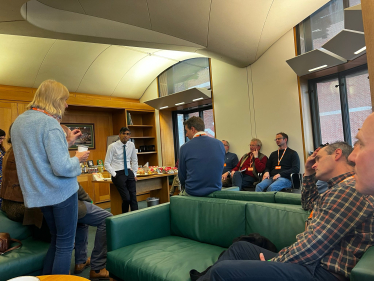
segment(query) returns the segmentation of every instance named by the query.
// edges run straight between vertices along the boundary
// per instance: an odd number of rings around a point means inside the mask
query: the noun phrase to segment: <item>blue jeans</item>
[[[272,178],[266,179],[257,184],[256,187],[255,191],[258,192],[262,192],[266,190],[268,192],[275,191],[279,191],[285,188],[289,188],[293,185],[292,184],[291,180],[285,178],[279,177],[278,179],[274,181]]]
[[[75,264],[82,264],[86,262],[87,258],[88,229],[88,226],[93,226],[97,227],[95,239],[94,246],[91,257],[91,270],[100,270],[106,267],[107,249],[106,230],[106,226],[105,222],[106,218],[113,216],[111,213],[99,207],[88,202],[82,202],[86,205],[87,211],[86,215],[82,218],[78,219],[78,223],[76,232],[75,245]]]
[[[41,208],[45,219],[49,227],[51,235],[51,243],[44,261],[43,275],[58,274],[69,274],[72,252],[74,245],[74,241],[77,224],[78,210],[78,197],[76,192],[68,199],[58,204],[44,207]]]
[[[233,180],[233,186],[238,186],[240,191],[244,190],[243,189],[243,187],[252,187],[255,181],[256,181],[255,178],[252,177],[244,173],[237,171],[234,173]]]
[[[321,267],[318,260],[314,264],[305,266],[293,263],[287,263],[264,261],[259,261],[259,254],[263,253],[266,261],[276,256],[277,254],[247,242],[240,241],[231,245],[212,267],[208,271],[205,275],[199,278],[198,281],[221,281],[232,280],[271,281],[276,280],[287,281],[292,280],[317,281],[337,281],[336,277],[326,270]]]

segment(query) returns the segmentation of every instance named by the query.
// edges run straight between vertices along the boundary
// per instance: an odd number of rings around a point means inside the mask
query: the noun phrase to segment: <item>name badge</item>
[[[226,167],[226,163],[224,163],[224,167]]]
[[[249,167],[248,170],[249,171],[253,171],[253,167]]]
[[[276,171],[277,170],[280,170],[281,168],[281,166],[275,166]]]

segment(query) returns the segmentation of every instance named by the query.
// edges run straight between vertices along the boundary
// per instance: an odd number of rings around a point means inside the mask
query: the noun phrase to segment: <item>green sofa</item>
[[[175,281],[184,280],[190,280],[188,272],[192,269],[202,271],[215,262],[221,252],[230,246],[236,237],[251,233],[258,233],[270,239],[275,245],[279,249],[289,245],[296,241],[296,235],[304,230],[304,224],[309,214],[298,205],[261,202],[252,202],[214,198],[206,198],[173,196],[170,203],[164,204],[149,208],[112,217],[107,219],[108,256],[107,263],[107,268],[114,278],[120,280],[171,280]]]
[[[34,276],[40,275],[42,271],[43,263],[44,258],[49,248],[49,244],[41,241],[36,240],[32,237],[32,233],[29,227],[22,225],[22,224],[8,219],[4,212],[0,211],[0,232],[5,232],[9,233],[11,237],[22,241],[22,247],[0,256],[0,281],[5,281],[12,278],[25,275]]]

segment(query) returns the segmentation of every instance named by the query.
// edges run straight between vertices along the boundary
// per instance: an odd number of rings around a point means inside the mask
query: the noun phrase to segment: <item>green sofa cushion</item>
[[[43,262],[49,247],[49,244],[41,241],[35,240],[31,237],[22,241],[22,247],[0,256],[0,281],[4,281],[18,276],[27,275],[31,275],[32,272],[39,272],[43,267]],[[16,246],[15,242],[12,246]]]
[[[189,271],[192,269],[202,271],[216,262],[220,253],[226,249],[216,246],[202,243],[185,238],[174,236],[168,236],[161,238],[147,241],[118,249],[114,251],[108,252],[107,263],[107,268],[109,272],[122,279],[136,281],[136,280],[147,281],[190,281]]]
[[[374,245],[367,250],[359,261],[353,269],[350,276],[350,280],[353,281],[370,281],[374,280],[374,272],[373,268],[374,262]]]
[[[197,241],[223,247],[229,247],[232,243],[233,239],[239,236],[244,235],[245,231],[245,202],[239,201],[210,198],[179,196],[172,196],[170,204],[171,230],[171,234],[191,239]]]
[[[9,219],[3,211],[0,211],[0,232],[5,232],[10,234],[11,238],[22,240],[32,235],[32,233],[28,226],[25,226],[18,222],[15,222]]]
[[[291,193],[281,192],[277,192],[275,195],[275,203],[290,204],[297,205],[301,206],[301,194]]]
[[[213,193],[212,194],[214,198],[228,199],[232,200],[249,201],[261,202],[274,203],[275,201],[274,197],[276,192],[259,192],[239,191],[223,190],[221,191],[217,191]]]
[[[106,219],[107,243],[108,252],[109,251],[124,247],[129,245],[170,235],[170,218],[169,203],[166,203],[136,211],[110,217]]]
[[[257,233],[269,239],[277,247],[278,251],[285,247],[290,245],[296,241],[296,235],[304,231],[305,229],[305,222],[308,217],[309,213],[301,208],[300,206],[285,204],[250,202],[246,206],[246,234]]]

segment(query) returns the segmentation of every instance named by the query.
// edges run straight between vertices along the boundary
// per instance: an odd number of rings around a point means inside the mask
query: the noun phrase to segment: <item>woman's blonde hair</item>
[[[27,109],[34,107],[41,109],[46,111],[52,115],[60,118],[64,115],[65,109],[65,102],[69,95],[69,91],[65,86],[58,82],[54,80],[47,80],[42,82],[37,90],[31,103],[27,107]]]

